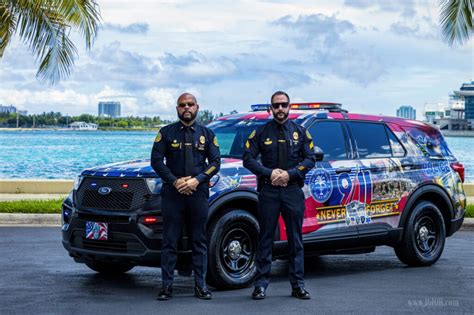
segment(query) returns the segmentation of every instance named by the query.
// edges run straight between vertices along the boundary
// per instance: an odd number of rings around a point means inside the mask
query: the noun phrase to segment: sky
[[[187,91],[196,94],[200,108],[226,114],[233,110],[246,111],[255,103],[268,103],[272,93],[277,90],[285,90],[294,102],[338,102],[351,112],[394,115],[400,105],[413,105],[417,110],[418,120],[427,103],[448,103],[448,96],[465,82],[472,81],[474,74],[474,40],[454,48],[443,42],[440,34],[438,1],[392,0],[337,0],[331,1],[229,0],[211,1],[171,0],[158,1],[98,0],[103,21],[92,50],[86,51],[84,42],[78,34],[71,33],[79,53],[72,75],[54,86],[39,82],[35,76],[38,65],[28,48],[17,39],[9,46],[0,62],[0,104],[14,106],[31,114],[53,111],[71,115],[85,113],[97,115],[98,101],[121,101],[123,116],[160,116],[169,120],[176,116],[175,106],[177,97]]]

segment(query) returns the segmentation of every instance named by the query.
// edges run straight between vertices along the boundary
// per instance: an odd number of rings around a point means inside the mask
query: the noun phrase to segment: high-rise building
[[[120,102],[112,101],[108,101],[106,102],[99,102],[98,107],[98,114],[99,116],[110,117],[120,117],[121,115],[121,106]]]
[[[397,117],[401,117],[402,118],[415,120],[416,118],[416,109],[409,105],[402,105],[397,109],[396,114]]]
[[[463,83],[459,91],[454,91],[454,95],[461,97],[462,100],[464,100],[464,104],[465,118],[466,119],[472,123],[474,123],[474,81],[470,82],[472,83]]]
[[[6,106],[0,105],[0,113],[4,114],[8,114],[15,113],[17,112],[17,108],[15,106],[9,105],[11,106]]]

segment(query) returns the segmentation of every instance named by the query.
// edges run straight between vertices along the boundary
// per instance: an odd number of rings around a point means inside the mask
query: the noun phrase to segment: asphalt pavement
[[[324,256],[306,259],[306,287],[312,294],[312,300],[303,301],[290,297],[290,286],[288,282],[288,262],[279,260],[273,263],[272,281],[268,290],[268,298],[262,301],[250,300],[251,287],[232,291],[214,291],[214,300],[204,301],[193,298],[193,278],[177,276],[174,288],[175,299],[168,301],[156,301],[155,297],[160,285],[160,268],[137,267],[125,275],[118,277],[104,277],[73,261],[62,247],[60,229],[56,227],[0,227],[0,314],[84,314],[88,313],[127,314],[131,313],[142,314],[250,314],[351,313],[398,313],[402,312],[438,314],[455,313],[474,313],[474,253],[472,245],[474,241],[474,231],[460,231],[447,240],[445,250],[439,261],[431,267],[417,268],[408,268],[398,261],[392,249],[388,247],[379,247],[374,253],[354,255]]]

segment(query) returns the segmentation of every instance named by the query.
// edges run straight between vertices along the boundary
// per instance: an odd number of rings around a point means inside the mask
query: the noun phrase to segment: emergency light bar
[[[342,104],[338,103],[320,102],[316,103],[291,103],[290,106],[291,109],[300,110],[326,110],[330,112],[347,112],[347,110],[342,109]],[[267,111],[270,105],[272,104],[253,104],[255,105],[251,105],[252,112],[253,111]]]

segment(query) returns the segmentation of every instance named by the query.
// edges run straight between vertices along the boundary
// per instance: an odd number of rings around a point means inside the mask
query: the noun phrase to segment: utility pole
[[[33,124],[32,128],[35,128],[35,115],[33,115]]]
[[[19,118],[20,114],[17,112],[16,119],[16,128],[19,128]]]

